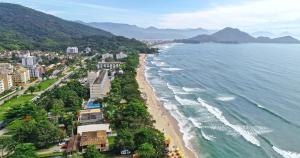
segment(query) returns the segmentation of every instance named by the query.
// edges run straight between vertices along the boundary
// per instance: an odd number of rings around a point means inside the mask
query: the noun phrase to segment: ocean
[[[300,45],[284,44],[220,44],[208,43],[206,44],[172,44],[159,46],[160,53],[156,55],[148,55],[146,59],[146,77],[155,91],[156,95],[165,107],[178,122],[186,145],[201,157],[206,158],[300,158]]]

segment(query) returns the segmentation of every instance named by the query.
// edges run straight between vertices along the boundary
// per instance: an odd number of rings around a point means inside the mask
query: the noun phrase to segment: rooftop
[[[94,145],[105,144],[106,144],[107,140],[107,136],[106,131],[102,130],[98,130],[100,131],[88,132],[86,132],[82,133],[80,144],[80,146]]]
[[[86,125],[78,126],[77,129],[77,133],[81,135],[85,132],[93,132],[103,130],[107,132],[111,132],[111,130],[109,126],[109,124],[89,124],[91,125]]]
[[[94,82],[94,84],[101,84],[101,83],[103,80],[106,73],[106,72],[107,71],[103,70],[101,71],[100,71],[99,75]]]

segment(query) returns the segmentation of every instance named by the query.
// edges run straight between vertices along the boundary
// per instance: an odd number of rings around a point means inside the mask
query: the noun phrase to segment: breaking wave
[[[300,158],[300,153],[293,152],[291,151],[287,151],[279,148],[275,146],[272,147],[274,151],[275,151],[283,157],[286,158]]]

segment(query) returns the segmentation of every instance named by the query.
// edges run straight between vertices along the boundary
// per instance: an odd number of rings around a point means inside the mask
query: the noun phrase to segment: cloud
[[[233,5],[214,6],[205,10],[201,10],[192,12],[174,13],[163,15],[160,20],[159,25],[162,27],[180,28],[201,27],[213,29],[219,29],[227,26],[243,28],[250,28],[255,29],[255,27],[260,28],[271,28],[275,26],[280,27],[295,27],[300,25],[300,0],[252,0],[246,2]]]

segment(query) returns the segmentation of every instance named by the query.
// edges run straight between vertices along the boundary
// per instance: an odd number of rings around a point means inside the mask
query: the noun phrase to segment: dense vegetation
[[[139,62],[137,54],[132,54],[127,57],[124,70],[124,74],[117,76],[112,83],[112,88],[108,97],[104,99],[107,106],[105,110],[105,116],[109,121],[113,129],[117,131],[117,136],[115,139],[114,151],[118,153],[123,150],[136,151],[143,157],[156,158],[160,158],[164,157],[164,135],[159,131],[153,127],[153,122],[152,118],[147,109],[138,89],[138,85],[135,79],[136,72],[136,68]]]
[[[155,50],[148,49],[146,45],[136,40],[115,36],[108,32],[81,24],[74,22],[68,21],[25,7],[19,5],[6,3],[0,3],[0,51],[7,50],[40,50],[63,51],[69,46],[78,46],[81,50],[88,46],[95,50],[103,49],[113,51],[123,50],[125,51],[129,50],[134,51],[150,52]]]
[[[17,144],[24,144],[29,143],[35,148],[39,149],[43,148],[47,148],[52,145],[57,143],[63,139],[67,135],[71,135],[73,131],[76,111],[78,109],[80,109],[83,98],[88,98],[88,89],[80,84],[78,81],[70,81],[65,85],[61,87],[55,89],[50,92],[45,93],[34,103],[21,104],[14,106],[8,110],[5,114],[5,121],[10,125],[8,126],[10,137],[0,137],[0,148],[2,144],[14,144],[7,147],[3,145],[2,149],[11,150],[15,152],[11,156],[15,155],[18,148]],[[58,128],[58,124],[63,124],[66,128],[66,133],[62,130]]]

